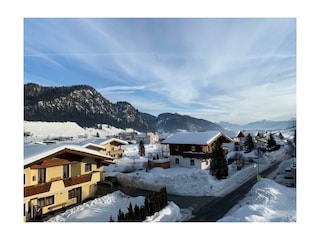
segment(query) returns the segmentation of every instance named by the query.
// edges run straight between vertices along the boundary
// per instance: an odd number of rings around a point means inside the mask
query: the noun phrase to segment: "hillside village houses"
[[[36,219],[38,215],[46,214],[52,211],[85,201],[87,199],[95,197],[97,190],[97,183],[104,180],[103,171],[103,165],[115,164],[115,160],[122,157],[124,152],[121,146],[130,144],[126,141],[113,137],[108,139],[100,138],[94,138],[86,140],[76,144],[25,144],[24,159],[24,220],[28,221]],[[210,166],[211,153],[214,149],[214,145],[215,141],[221,141],[224,145],[225,153],[233,149],[234,143],[243,138],[243,134],[229,136],[225,133],[220,131],[211,131],[209,132],[179,132],[171,135],[161,142],[161,146],[168,146],[169,150],[169,157],[161,159],[153,159],[153,167],[171,168],[169,166],[208,169]]]

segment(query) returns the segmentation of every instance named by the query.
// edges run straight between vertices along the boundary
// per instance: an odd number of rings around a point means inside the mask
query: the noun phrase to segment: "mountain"
[[[156,117],[155,117],[149,114],[144,114],[145,118],[148,119],[149,122],[152,127],[156,129],[160,132],[175,132],[179,130],[192,131],[197,131],[198,132],[203,131],[218,130],[222,130],[223,128],[217,124],[203,119],[199,119],[186,115],[182,115],[175,113],[176,114],[170,113],[163,113]]]
[[[296,126],[296,121],[295,119],[291,119],[286,121],[279,121],[265,120],[264,118],[264,120],[252,122],[247,124],[239,125],[241,124],[235,124],[227,122],[219,122],[219,125],[226,129],[237,130],[241,129],[246,130],[271,130],[286,129],[291,128]]]
[[[77,123],[83,127],[90,127],[95,126],[98,124],[105,123],[118,128],[133,128],[139,131],[149,131],[153,130],[140,112],[133,107],[129,102],[118,102],[114,104],[105,99],[102,95],[93,88],[86,85],[79,85],[68,87],[45,87],[32,83],[24,84],[24,120],[29,121],[36,121],[59,122],[72,121]]]
[[[45,87],[32,83],[24,84],[24,121],[31,121],[60,122],[75,122],[82,127],[94,127],[98,124],[108,124],[117,128],[131,128],[143,132],[151,131],[166,132],[175,132],[179,130],[192,131],[200,131],[219,130],[223,128],[217,124],[206,120],[194,118],[190,116],[168,113],[163,113],[156,117],[147,113],[140,112],[129,103],[124,101],[120,101],[114,104],[106,99],[92,87],[85,85],[79,85],[67,87]]]

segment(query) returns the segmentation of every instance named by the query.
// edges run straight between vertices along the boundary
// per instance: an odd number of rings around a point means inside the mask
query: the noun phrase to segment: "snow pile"
[[[159,191],[161,187],[166,187],[168,193],[177,195],[186,196],[211,196],[216,194],[220,191],[225,187],[225,181],[229,181],[228,179],[219,181],[214,178],[210,175],[209,171],[205,170],[186,168],[180,168],[175,168],[164,169],[160,168],[154,168],[147,172],[145,170],[128,173],[124,174],[120,173],[116,175],[120,184],[128,186],[136,187],[152,191]]]
[[[182,219],[182,215],[180,212],[180,208],[173,202],[169,202],[169,204],[165,208],[160,211],[156,213],[152,216],[148,216],[144,222],[176,222]]]
[[[109,222],[111,216],[116,222],[118,219],[118,215],[119,209],[127,214],[130,201],[133,207],[134,205],[142,206],[144,203],[144,196],[134,197],[130,197],[126,195],[120,191],[116,191],[112,193],[96,199],[92,200],[80,205],[67,210],[63,213],[49,219],[48,222],[102,222]]]
[[[243,200],[239,202],[239,204],[232,208],[219,222],[296,222],[296,188],[289,188],[275,182],[275,181],[268,179],[264,178],[257,182]]]
[[[140,207],[144,204],[145,197],[141,196],[135,197],[131,197],[125,194],[120,191],[116,191],[112,193],[99,198],[94,199],[78,206],[71,208],[60,214],[54,217],[50,218],[47,222],[109,222],[111,217],[114,221],[118,222],[118,218],[119,208],[124,213],[128,213],[128,208],[131,202],[133,207],[136,205]],[[168,202],[168,205],[163,209],[152,216],[148,216],[144,222],[175,222],[180,221],[183,217],[178,206],[172,202]]]

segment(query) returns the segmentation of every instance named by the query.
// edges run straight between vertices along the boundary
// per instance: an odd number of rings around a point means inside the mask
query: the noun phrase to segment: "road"
[[[187,222],[214,222],[221,218],[236,204],[249,192],[253,185],[257,182],[256,175],[232,192],[223,197],[217,197],[213,199],[208,203],[204,205],[199,209],[194,211],[193,212],[194,217]],[[276,169],[281,162],[276,162],[267,169],[261,172],[260,174],[263,178],[268,175]]]

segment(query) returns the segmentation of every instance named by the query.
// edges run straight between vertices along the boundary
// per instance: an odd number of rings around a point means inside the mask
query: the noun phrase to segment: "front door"
[[[81,203],[82,199],[82,188],[80,187],[75,189],[76,191],[76,195],[75,195],[77,199],[77,203]]]

